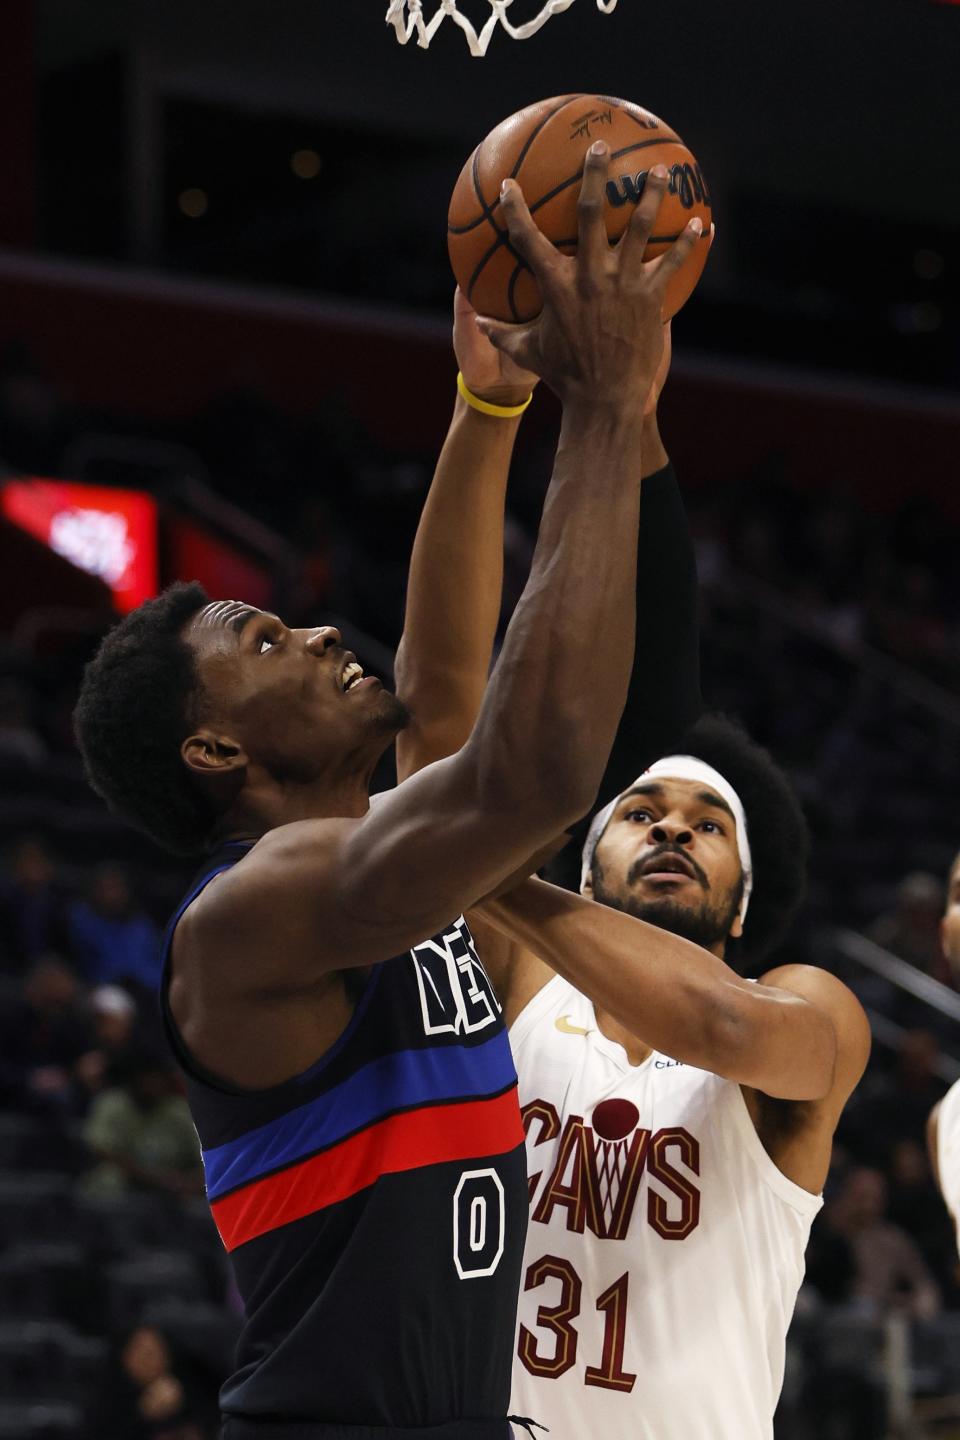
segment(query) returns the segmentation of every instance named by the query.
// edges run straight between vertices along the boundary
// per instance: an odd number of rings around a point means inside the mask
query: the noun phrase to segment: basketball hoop
[[[428,21],[423,16],[424,0],[389,0],[385,22],[394,27],[399,43],[406,44],[416,35],[418,47],[426,49],[445,18],[450,17],[464,32],[471,54],[479,58],[485,54],[498,22],[512,39],[526,39],[536,33],[552,16],[568,9],[575,0],[547,0],[538,14],[529,21],[514,26],[507,18],[507,10],[514,0],[486,0],[492,12],[478,31],[467,17],[458,10],[458,0],[434,0],[438,7]],[[616,8],[617,0],[596,0],[597,7],[602,13],[609,14]]]

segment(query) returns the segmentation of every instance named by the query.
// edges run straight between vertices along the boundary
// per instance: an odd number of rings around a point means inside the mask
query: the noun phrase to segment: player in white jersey
[[[934,1174],[960,1239],[960,1081],[957,1081],[931,1112],[927,1126],[928,1145]],[[955,974],[960,978],[960,853],[953,862],[948,879],[945,911],[941,924],[941,937],[944,954]]]
[[[684,753],[660,760],[596,818],[584,851],[584,900],[535,881],[484,907],[485,915],[522,947],[506,957],[480,936],[506,1006],[527,1134],[531,1209],[520,1302],[514,1404],[561,1436],[601,1435],[617,1440],[768,1440],[783,1377],[786,1338],[840,1113],[867,1060],[870,1033],[857,1001],[832,975],[804,966],[778,966],[752,985],[722,961],[732,937],[756,960],[779,938],[801,892],[804,861],[800,809],[768,756],[728,722],[706,719],[692,730]]]
[[[766,957],[790,919],[802,886],[806,844],[800,809],[773,765],[748,739],[710,722],[660,772],[637,776],[692,720],[689,689],[675,680],[696,652],[695,626],[681,625],[695,577],[676,541],[667,470],[644,481],[636,656],[616,779],[601,792],[620,797],[589,838],[583,895],[531,880],[472,914],[483,962],[493,974],[511,1029],[527,1132],[531,1209],[517,1337],[515,1409],[548,1426],[553,1440],[768,1440],[782,1377],[785,1338],[840,1111],[866,1065],[870,1030],[850,991],[823,970],[788,965],[748,983],[723,959],[731,943],[753,963]],[[425,764],[463,743],[482,694],[499,605],[503,496],[516,416],[534,378],[519,368],[534,328],[484,324],[496,352],[473,333],[460,301],[455,341],[468,393],[484,402],[471,444],[444,452],[441,481],[424,510],[411,568],[408,605],[435,616],[434,645],[397,661],[411,705],[410,763]],[[564,257],[547,257],[521,204],[510,216],[511,242],[543,282]],[[655,394],[640,452],[646,475],[666,460],[656,429]],[[476,484],[474,447],[484,443],[491,461]],[[603,555],[583,557],[603,584]],[[712,769],[696,768],[689,749]]]

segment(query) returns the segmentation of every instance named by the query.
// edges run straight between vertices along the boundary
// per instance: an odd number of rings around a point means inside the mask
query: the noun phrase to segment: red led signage
[[[125,613],[158,592],[157,503],[144,492],[32,478],[9,481],[0,491],[0,510],[12,521],[44,542],[54,551],[78,567],[102,579],[112,591],[117,609]]]

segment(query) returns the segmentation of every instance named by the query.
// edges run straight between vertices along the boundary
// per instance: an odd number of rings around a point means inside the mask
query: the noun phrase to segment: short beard
[[[626,895],[618,894],[606,886],[602,865],[595,858],[592,871],[593,894],[596,901],[677,935],[705,949],[712,949],[728,940],[731,927],[739,910],[742,897],[742,880],[721,903],[712,904],[707,894],[697,906],[686,905],[669,896],[642,902],[635,893],[628,890]]]

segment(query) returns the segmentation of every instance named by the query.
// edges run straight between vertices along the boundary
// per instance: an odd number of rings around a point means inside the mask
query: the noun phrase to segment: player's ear
[[[182,742],[180,750],[181,756],[189,771],[198,778],[234,777],[245,769],[249,760],[242,747],[229,737],[217,734],[210,730],[202,730],[188,737]]]
[[[744,926],[739,909],[731,925],[729,932],[729,938],[738,939],[742,938]]]

